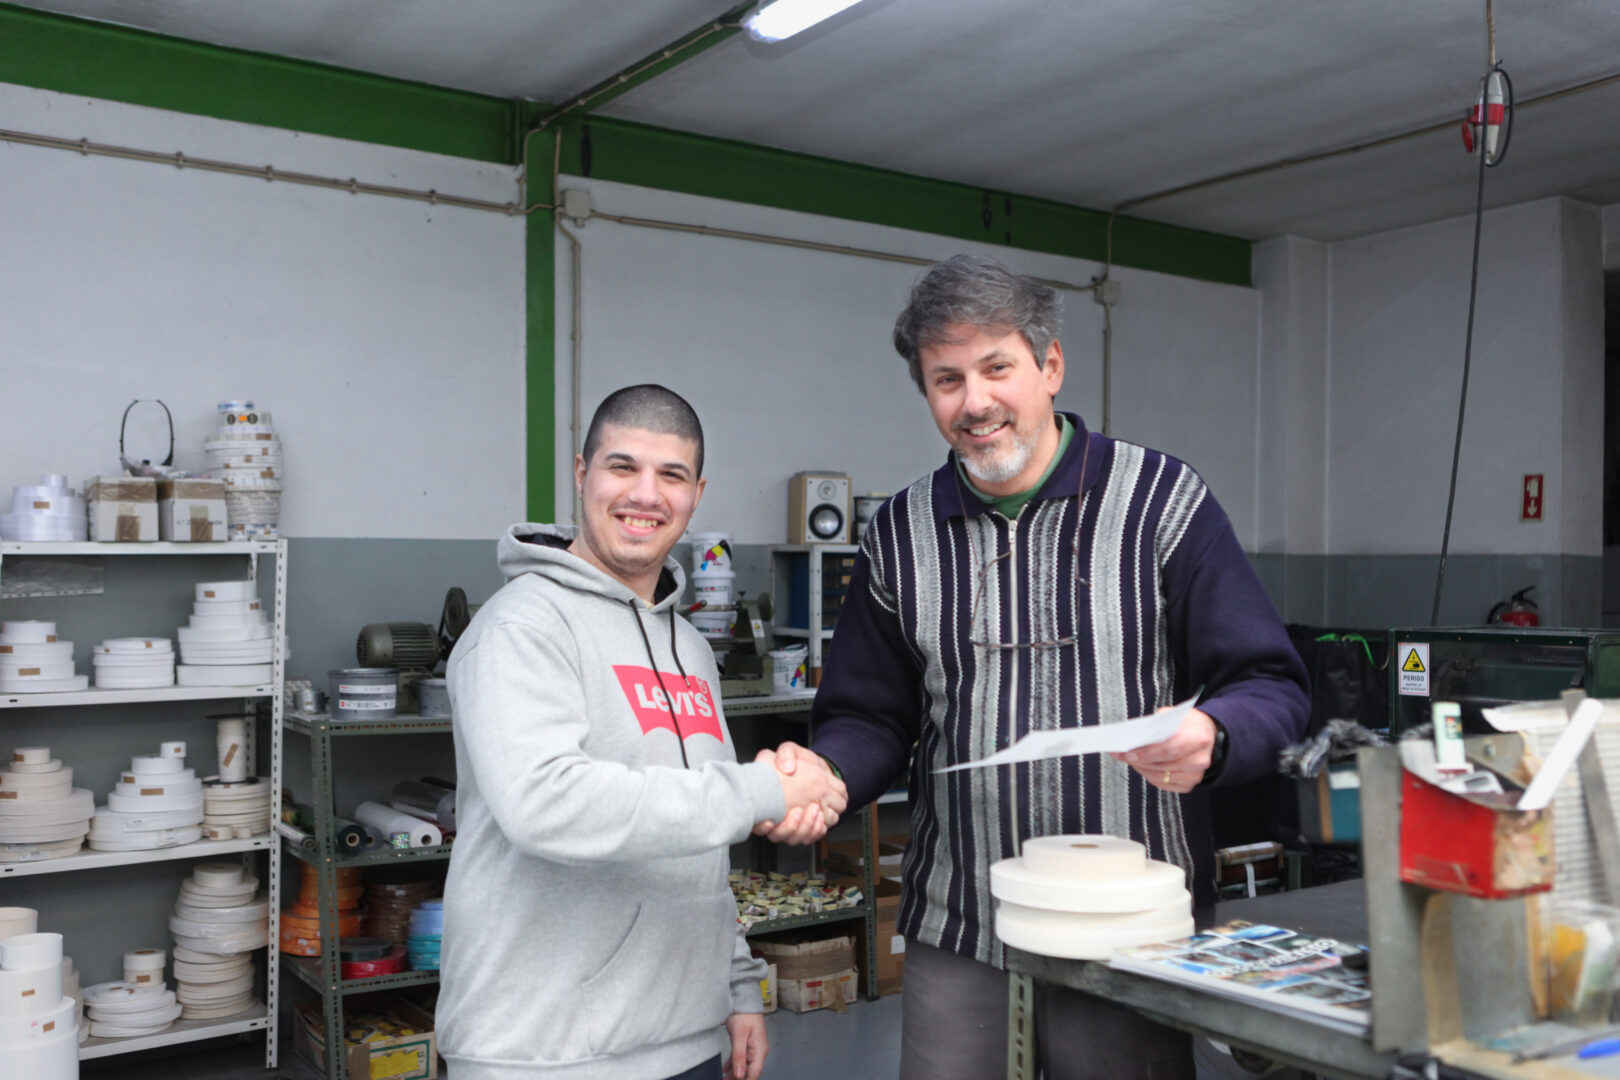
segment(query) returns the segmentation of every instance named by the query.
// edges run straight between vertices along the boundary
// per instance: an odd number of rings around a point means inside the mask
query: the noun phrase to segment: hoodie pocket
[[[601,970],[582,985],[591,1051],[596,1056],[610,1056],[675,1040],[722,1025],[730,1011],[730,968],[736,931],[736,903],[730,891],[700,899],[674,898],[642,903],[626,938]]]

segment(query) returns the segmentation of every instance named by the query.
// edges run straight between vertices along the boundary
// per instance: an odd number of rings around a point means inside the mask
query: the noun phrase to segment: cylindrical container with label
[[[854,513],[857,532],[857,537],[863,537],[872,517],[889,496],[873,493],[854,496]]]
[[[1438,701],[1431,704],[1431,716],[1433,723],[1433,736],[1436,753],[1436,766],[1443,773],[1457,773],[1469,771],[1463,740],[1460,705],[1453,702]]]
[[[222,719],[217,724],[217,741],[220,780],[230,782],[246,780],[248,774],[248,762],[245,748],[246,732],[245,721],[241,719]]]
[[[416,684],[418,703],[418,712],[421,717],[447,719],[451,717],[451,710],[447,679],[443,677],[421,678]]]
[[[773,664],[773,687],[776,692],[785,692],[805,689],[807,685],[807,651],[804,646],[773,650],[769,654]]]
[[[329,670],[329,715],[335,720],[387,719],[395,716],[397,709],[398,673],[395,668],[351,668]]]
[[[699,532],[691,535],[693,575],[699,577],[711,574],[734,572],[730,532]]]
[[[695,576],[692,580],[695,600],[710,606],[722,606],[731,604],[735,573],[730,571],[721,571],[701,576]]]
[[[691,623],[706,638],[721,640],[731,637],[735,624],[735,614],[729,611],[715,612],[700,611],[691,614]]]

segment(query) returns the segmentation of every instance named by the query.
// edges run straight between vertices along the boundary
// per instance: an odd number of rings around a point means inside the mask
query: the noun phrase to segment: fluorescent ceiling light
[[[754,40],[765,42],[777,42],[797,34],[854,5],[860,0],[774,0],[745,19],[743,24]]]

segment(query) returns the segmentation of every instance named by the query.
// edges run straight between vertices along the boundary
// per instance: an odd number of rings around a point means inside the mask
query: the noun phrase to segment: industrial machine
[[[712,642],[724,654],[720,656],[722,698],[764,696],[773,693],[773,661],[769,654],[771,647],[765,624],[775,615],[772,599],[768,594],[751,599],[739,594],[735,604],[712,610],[733,610],[736,614],[735,626],[731,638]]]
[[[1389,631],[1388,695],[1391,736],[1429,721],[1432,701],[1453,701],[1461,705],[1463,729],[1470,734],[1490,734],[1493,730],[1482,716],[1481,709],[1515,702],[1557,699],[1564,690],[1580,689],[1593,698],[1620,697],[1620,633],[1597,630],[1505,627],[1475,628],[1394,628]]]
[[[418,712],[415,684],[418,680],[432,675],[440,661],[448,659],[458,640],[481,605],[469,604],[464,590],[453,586],[446,594],[437,631],[426,623],[406,622],[371,623],[364,626],[358,635],[356,653],[358,663],[365,667],[389,667],[398,669],[398,710],[402,713]]]

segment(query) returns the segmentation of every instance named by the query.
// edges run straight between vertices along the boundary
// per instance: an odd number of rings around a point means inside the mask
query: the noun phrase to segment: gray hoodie
[[[449,690],[455,713],[458,831],[446,888],[438,1040],[455,1080],[534,1078],[653,1080],[681,1073],[723,1050],[724,1021],[731,1012],[760,1012],[763,964],[750,958],[727,883],[728,845],[744,840],[758,821],[781,818],[785,799],[772,766],[739,763],[721,712],[716,664],[709,644],[674,610],[685,584],[678,562],[665,563],[674,585],[651,609],[621,583],[565,550],[573,529],[521,523],[501,539],[497,557],[508,582],[478,613],[448,662]]]

